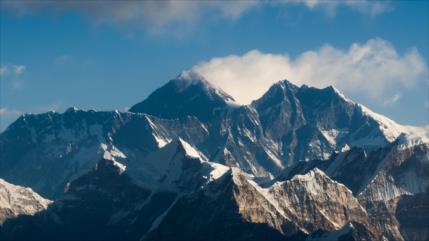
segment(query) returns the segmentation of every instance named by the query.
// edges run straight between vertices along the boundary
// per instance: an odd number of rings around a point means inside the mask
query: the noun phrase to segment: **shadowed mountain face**
[[[234,99],[223,91],[215,88],[201,77],[197,76],[188,76],[183,74],[172,80],[162,87],[156,90],[145,100],[131,107],[129,111],[137,113],[145,113],[163,118],[171,119],[172,118],[180,118],[188,116],[195,116],[203,121],[209,121],[215,114],[215,112],[226,108],[230,105],[234,103]]]
[[[161,188],[149,190],[135,184],[121,165],[112,160],[103,159],[90,171],[69,184],[65,193],[46,210],[33,216],[24,216],[9,220],[2,227],[0,234],[3,239],[66,240],[84,239],[89,240],[115,240],[119,239],[138,240],[305,240],[307,234],[317,230],[333,231],[353,220],[362,222],[366,230],[373,230],[363,209],[346,187],[331,180],[319,170],[294,178],[289,182],[276,185],[266,190],[256,184],[251,177],[237,169],[231,169],[194,191],[189,193],[165,191]],[[328,186],[324,195],[333,199],[320,199],[318,204],[305,202],[306,198],[317,200],[318,190],[313,190],[307,185]],[[294,210],[289,210],[285,205],[293,205]],[[176,158],[177,162],[190,160]],[[299,215],[305,212],[305,217]]]
[[[427,213],[426,203],[429,184],[429,162],[428,129],[402,126],[349,100],[332,87],[321,89],[306,86],[298,87],[285,80],[276,83],[259,99],[246,106],[237,105],[230,96],[191,73],[184,73],[157,90],[146,99],[132,107],[129,112],[112,112],[85,111],[72,108],[61,114],[53,112],[36,115],[23,115],[0,135],[0,177],[12,183],[28,187],[55,201],[49,207],[39,208],[37,198],[22,202],[19,210],[36,210],[11,213],[12,208],[2,209],[5,222],[0,231],[0,239],[103,240],[384,240],[428,240],[428,231],[425,225]],[[23,200],[18,192],[9,191],[2,197],[11,208],[11,200]]]

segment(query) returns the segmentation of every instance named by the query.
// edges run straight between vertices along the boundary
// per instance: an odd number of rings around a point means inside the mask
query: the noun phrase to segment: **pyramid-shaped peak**
[[[195,73],[185,71],[176,78],[171,80],[163,86],[155,91],[147,98],[143,101],[131,107],[130,112],[146,113],[155,116],[168,119],[177,118],[181,118],[189,116],[194,116],[203,121],[211,119],[215,113],[215,112],[229,107],[235,103],[234,99],[223,91],[215,87],[202,77]]]
[[[186,70],[181,73],[174,79],[173,78],[170,82],[175,84],[178,90],[178,91],[182,91],[192,86],[196,86],[200,88],[205,91],[208,95],[213,96],[219,96],[223,98],[227,101],[230,101],[235,102],[234,98],[232,97],[221,89],[215,86],[211,83],[202,75],[195,71],[191,70]]]

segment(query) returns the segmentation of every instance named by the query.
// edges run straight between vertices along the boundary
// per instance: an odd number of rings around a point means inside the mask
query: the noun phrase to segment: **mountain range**
[[[429,240],[429,128],[401,125],[347,98],[332,86],[321,89],[303,85],[299,87],[286,80],[277,82],[260,98],[247,105],[240,105],[229,95],[194,73],[184,72],[125,112],[84,110],[70,108],[63,113],[24,114],[8,127],[0,136],[0,240],[273,240]]]

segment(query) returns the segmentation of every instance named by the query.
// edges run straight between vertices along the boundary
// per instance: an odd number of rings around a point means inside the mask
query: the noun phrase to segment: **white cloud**
[[[0,76],[6,76],[6,74],[11,73],[15,76],[17,76],[23,74],[26,70],[26,66],[22,65],[8,64],[4,65],[1,65],[0,68]]]
[[[343,6],[354,9],[365,14],[376,15],[388,9],[389,5],[387,1],[355,0],[332,1],[320,0],[280,0],[274,1],[242,0],[226,1],[222,0],[204,1],[169,0],[155,1],[120,1],[102,0],[80,1],[66,0],[56,1],[34,0],[32,1],[8,1],[2,2],[2,6],[6,9],[17,13],[20,15],[32,14],[46,11],[63,12],[74,10],[82,13],[98,22],[131,23],[141,23],[153,30],[157,30],[168,25],[172,25],[176,28],[178,23],[194,23],[203,18],[211,16],[226,19],[236,19],[240,17],[247,11],[253,8],[260,6],[272,5],[281,7],[291,4],[302,4],[311,9],[321,8],[327,11],[329,15],[334,15],[338,7]]]
[[[390,5],[389,5],[388,1],[378,1],[358,0],[360,1],[354,0],[341,0],[336,1],[324,0],[283,0],[283,2],[290,3],[300,3],[304,4],[311,9],[318,8],[323,8],[331,16],[335,15],[336,11],[338,7],[343,6],[349,7],[358,11],[362,13],[367,14],[371,16],[374,16],[384,12],[390,9]]]
[[[14,72],[16,75],[20,75],[24,73],[26,69],[26,66],[22,65],[13,65]]]
[[[11,89],[16,90],[21,88],[24,86],[24,82],[21,77],[21,76],[26,70],[26,66],[24,65],[10,64],[7,64],[0,66],[0,77],[2,77],[3,84],[4,83],[8,83]]]
[[[200,74],[213,84],[223,89],[242,103],[248,103],[262,95],[273,83],[283,79],[287,79],[298,85],[305,84],[318,87],[333,85],[347,94],[353,94],[368,97],[373,100],[382,103],[387,98],[398,92],[402,88],[409,88],[415,86],[418,82],[427,80],[428,69],[417,49],[412,48],[403,54],[399,54],[389,42],[381,39],[372,39],[363,44],[354,43],[346,50],[340,49],[327,45],[317,50],[304,52],[295,58],[291,58],[286,54],[277,54],[263,53],[257,50],[253,50],[241,56],[233,55],[219,58],[215,58],[192,67],[192,70]],[[401,96],[396,96],[396,102]]]
[[[402,94],[401,93],[397,93],[395,94],[389,98],[386,98],[383,103],[383,105],[385,105],[386,106],[395,104],[402,96]]]

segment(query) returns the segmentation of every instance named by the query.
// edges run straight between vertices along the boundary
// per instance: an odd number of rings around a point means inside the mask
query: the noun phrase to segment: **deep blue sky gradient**
[[[347,7],[340,7],[334,16],[328,16],[323,10],[309,9],[303,5],[290,5],[280,8],[269,5],[252,9],[236,20],[208,18],[200,21],[187,29],[185,34],[177,33],[157,35],[136,24],[96,24],[86,17],[71,11],[64,14],[39,14],[20,16],[5,10],[1,10],[0,65],[17,64],[26,66],[26,72],[20,77],[23,87],[15,88],[11,85],[12,77],[4,77],[1,82],[0,107],[25,112],[42,112],[52,108],[61,111],[70,106],[76,106],[81,108],[104,110],[117,109],[122,110],[140,101],[157,88],[184,70],[202,61],[216,57],[234,54],[241,55],[253,49],[276,54],[287,53],[291,56],[296,56],[305,51],[318,49],[325,44],[330,44],[337,48],[346,49],[353,43],[364,43],[371,38],[381,38],[391,42],[400,54],[415,46],[428,64],[429,56],[428,51],[429,11],[428,1],[392,1],[390,10],[375,16],[366,15]],[[351,96],[352,99],[359,101],[376,111],[386,115],[401,123],[419,125],[428,124],[428,109],[426,105],[428,91],[427,80],[424,85],[405,91],[402,99],[393,106],[383,106],[359,96]],[[2,129],[16,117],[2,116]]]

